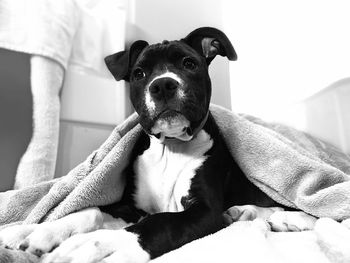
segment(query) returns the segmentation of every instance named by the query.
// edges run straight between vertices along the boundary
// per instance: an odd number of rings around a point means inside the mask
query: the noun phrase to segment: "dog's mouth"
[[[154,126],[151,129],[152,134],[156,137],[163,142],[167,139],[178,139],[182,141],[190,141],[193,137],[193,132],[190,126],[190,121],[181,113],[177,111],[173,110],[165,110],[157,116]]]

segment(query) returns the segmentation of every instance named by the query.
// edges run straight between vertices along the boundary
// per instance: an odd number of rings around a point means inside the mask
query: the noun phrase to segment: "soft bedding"
[[[239,115],[212,104],[210,109],[223,135],[233,157],[251,181],[276,201],[284,205],[302,210],[320,218],[316,223],[315,230],[296,233],[277,233],[270,231],[268,224],[261,220],[246,222],[237,222],[219,232],[194,242],[154,260],[168,262],[176,261],[213,262],[213,258],[224,260],[246,262],[299,262],[350,262],[349,247],[350,232],[349,228],[350,208],[350,158],[333,147],[306,134],[285,126],[270,124],[249,116]],[[32,223],[55,220],[82,208],[107,204],[118,201],[122,195],[124,184],[122,170],[126,167],[131,150],[141,131],[137,115],[133,114],[122,124],[117,127],[103,145],[89,156],[86,160],[71,171],[64,177],[34,185],[27,188],[0,193],[0,224],[4,227],[9,224]],[[39,259],[25,253],[1,248],[0,253],[0,262],[39,262]]]

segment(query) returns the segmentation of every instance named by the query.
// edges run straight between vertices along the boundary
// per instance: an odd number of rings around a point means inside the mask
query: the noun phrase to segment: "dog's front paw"
[[[0,245],[1,245],[7,248],[14,249],[18,249],[22,241],[37,228],[38,224],[32,224],[28,225],[16,225],[8,227],[0,231]]]
[[[43,223],[38,225],[32,233],[31,233],[18,244],[17,248],[23,251],[25,251],[40,257],[45,253],[49,252],[59,245],[63,241],[71,236],[72,230],[68,228],[64,229],[50,222],[51,223]]]
[[[274,213],[273,213],[268,220],[269,225],[270,224],[271,228],[273,231],[282,232],[291,231],[295,232],[308,230],[312,230],[314,227],[315,223],[317,219],[314,217],[301,211],[278,211]]]
[[[101,228],[103,222],[103,218],[101,213],[99,209],[95,208],[88,208],[78,212],[70,214],[62,218],[55,221],[49,222],[45,222],[38,225],[33,232],[28,235],[23,241],[19,243],[18,247],[19,249],[30,253],[35,255],[39,257],[46,253],[51,251],[58,246],[65,240],[69,238],[69,237],[78,233],[84,233],[92,231]]]
[[[261,207],[254,205],[241,205],[239,206],[234,206],[230,208],[223,213],[224,221],[226,225],[232,224],[233,222],[240,221],[251,221],[255,219],[260,218],[265,220],[269,218],[271,215],[277,211],[283,211],[283,208],[277,207]]]
[[[43,263],[56,263],[60,262],[71,263],[78,263],[82,262],[86,263],[99,262],[107,263],[111,262],[125,263],[130,262],[137,263],[141,263],[149,261],[150,257],[148,253],[142,249],[138,241],[138,237],[136,234],[123,230],[107,230],[103,229],[92,232],[91,233],[75,235],[64,242],[51,253],[44,258]]]
[[[102,227],[103,223],[103,217],[99,209],[95,208],[88,208],[75,213],[73,213],[55,221],[29,225],[19,225],[13,226],[3,229],[0,233],[0,241],[2,245],[9,248],[22,250],[40,257],[44,254],[50,252],[66,239],[75,234],[80,233],[90,232]]]

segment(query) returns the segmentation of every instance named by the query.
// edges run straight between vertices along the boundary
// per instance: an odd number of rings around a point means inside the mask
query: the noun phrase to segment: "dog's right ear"
[[[144,48],[148,46],[148,42],[141,40],[137,40],[130,46],[129,50],[118,52],[114,54],[110,55],[105,58],[105,62],[109,70],[117,81],[121,80],[130,81],[130,72],[138,57]]]
[[[217,56],[215,55],[220,55],[226,57],[232,61],[237,60],[237,55],[230,41],[226,35],[221,31],[215,28],[209,27],[202,27],[193,31],[185,37],[185,38],[181,40],[190,46],[197,51],[200,55],[204,56],[208,65],[210,64],[212,60]]]

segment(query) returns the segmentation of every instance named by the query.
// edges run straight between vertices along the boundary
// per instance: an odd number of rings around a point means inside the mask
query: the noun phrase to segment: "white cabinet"
[[[346,78],[336,82],[318,93],[306,99],[302,102],[299,105],[304,116],[304,130],[337,146],[345,152],[350,154],[350,82],[350,78]]]

